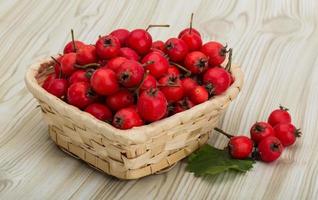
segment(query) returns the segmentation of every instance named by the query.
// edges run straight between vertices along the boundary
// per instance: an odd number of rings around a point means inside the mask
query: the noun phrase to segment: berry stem
[[[184,67],[174,62],[170,62],[170,64],[171,64],[186,72],[186,76],[191,76],[191,71],[190,71]]]
[[[221,129],[216,127],[213,129],[220,133],[224,135],[228,138],[230,139],[230,138],[234,137],[234,136],[227,133]]]
[[[233,49],[231,47],[229,50],[229,55],[228,62],[225,68],[225,71],[226,69],[229,73],[231,71],[232,57],[232,53]]]
[[[190,27],[189,34],[193,33],[192,32],[192,27],[193,21],[194,13],[191,13],[190,22]]]
[[[77,49],[76,44],[75,45],[74,32],[72,28],[71,31],[71,35],[73,47],[76,53]]]
[[[138,87],[136,88],[135,92],[137,96],[137,100],[138,99],[140,91],[140,89],[146,78],[149,74],[151,72],[149,70],[145,70],[147,71],[145,72],[142,80]]]
[[[283,106],[280,104],[279,107],[281,110],[288,111],[289,109],[288,108]]]
[[[62,76],[61,63],[56,59],[52,56],[51,57],[56,64],[58,64],[59,68],[60,68],[59,71],[59,80]]]
[[[92,68],[96,68],[100,66],[100,64],[96,63],[89,63],[91,64],[81,65],[75,64],[74,67],[77,68],[81,69]]]
[[[171,26],[167,24],[161,25],[151,25],[153,24],[149,25],[148,26],[146,29],[147,32],[150,28],[157,27],[169,27]]]
[[[142,67],[146,67],[146,66],[156,63],[153,61],[148,61],[144,63],[143,62]]]

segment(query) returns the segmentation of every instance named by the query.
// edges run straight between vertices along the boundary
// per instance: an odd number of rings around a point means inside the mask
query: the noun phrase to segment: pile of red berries
[[[66,44],[64,51],[58,58],[53,58],[55,62],[55,73],[47,77],[43,85],[44,90],[91,114],[100,120],[107,122],[120,129],[127,129],[156,121],[174,114],[181,112],[206,101],[213,96],[221,94],[234,82],[230,72],[230,61],[225,68],[221,67],[227,53],[232,51],[218,42],[212,41],[202,44],[202,39],[200,33],[192,27],[192,14],[190,27],[181,31],[177,38],[171,38],[166,41],[153,41],[148,29],[157,26],[152,24],[146,29],[137,29],[130,31],[123,29],[117,29],[106,35],[99,37],[94,45],[88,44],[74,39],[74,35],[72,30],[72,41]],[[160,27],[169,25],[157,25]]]
[[[267,122],[257,122],[251,127],[250,131],[251,139],[246,136],[233,136],[228,134],[220,129],[216,128],[214,129],[230,138],[228,145],[230,155],[234,158],[239,159],[245,159],[251,157],[254,159],[259,160],[266,162],[271,162],[279,158],[284,148],[291,145],[295,143],[297,137],[300,137],[301,135],[300,129],[296,129],[294,125],[291,122],[291,117],[289,113],[287,108],[280,106],[280,108],[272,111],[269,117]]]

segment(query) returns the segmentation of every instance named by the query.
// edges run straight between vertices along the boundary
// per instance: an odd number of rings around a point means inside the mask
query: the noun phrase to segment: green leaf
[[[215,175],[223,172],[228,171],[246,172],[252,168],[255,161],[251,159],[240,160],[231,158],[227,150],[222,150],[218,149],[206,144],[201,148],[197,151],[191,154],[188,159],[188,165],[186,169],[191,172],[194,172],[196,176]]]

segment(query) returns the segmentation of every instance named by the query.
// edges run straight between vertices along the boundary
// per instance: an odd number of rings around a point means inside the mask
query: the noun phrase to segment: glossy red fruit
[[[180,38],[186,33],[190,33],[190,28],[187,28],[183,30],[179,33],[178,38]],[[201,37],[201,34],[199,33],[200,32],[195,29],[193,27],[191,30],[191,34],[196,34]]]
[[[277,137],[273,136],[269,136],[261,141],[258,145],[258,153],[261,160],[265,162],[271,162],[279,158],[283,150],[283,146],[279,139]]]
[[[90,86],[89,83],[83,82],[78,82],[71,85],[70,86],[67,91],[67,102],[70,104],[82,109],[86,108],[89,104],[93,103],[93,102],[96,97],[96,95],[90,90]]]
[[[157,121],[165,116],[167,109],[167,101],[163,93],[156,88],[150,88],[149,90],[143,91],[139,97],[137,104],[137,106],[138,112],[144,121],[151,122]]]
[[[143,120],[141,118],[137,112],[135,108],[131,107],[127,107],[129,108],[124,108],[118,111],[114,116],[112,124],[117,128],[122,129],[131,129],[129,128],[140,126],[144,124]]]
[[[141,82],[143,78],[144,74],[144,69],[142,65],[139,62],[131,60],[128,60],[121,64],[121,65],[117,71],[117,78],[120,84],[124,86],[125,87],[133,87],[138,86]]]
[[[181,80],[176,76],[167,75],[159,79],[160,89],[160,90],[165,96],[168,102],[171,103],[176,102],[184,98],[185,95],[183,87],[181,83]]]
[[[194,106],[194,103],[189,100],[188,98],[185,98],[177,102],[176,103],[173,109],[173,113],[175,114],[181,112],[182,112],[191,108]]]
[[[44,81],[42,85],[42,86],[46,91],[48,88],[48,87],[53,79],[55,79],[56,75],[55,74],[51,74],[49,75],[48,75],[46,79]]]
[[[139,55],[143,55],[147,54],[150,50],[152,45],[152,38],[151,36],[146,30],[142,29],[136,29],[132,31],[131,31],[128,37],[126,42],[127,46],[131,48],[136,51]]]
[[[78,70],[74,72],[69,78],[69,84],[72,84],[78,82],[85,82],[89,83],[90,82],[90,78],[93,72],[93,70]]]
[[[193,51],[199,51],[201,49],[202,45],[202,40],[200,36],[199,35],[192,32],[187,32],[189,33],[184,33],[180,39],[184,41],[188,47],[188,48],[190,52]]]
[[[208,57],[201,52],[197,51],[192,51],[194,52],[189,53],[185,58],[184,64],[187,69],[191,71],[191,73],[195,74],[199,74],[202,73],[208,69]]]
[[[108,107],[102,104],[98,103],[95,103],[91,104],[84,110],[89,113],[98,119],[102,121],[106,121],[109,122],[112,120],[112,113]]]
[[[235,137],[231,137],[228,145],[230,154],[233,158],[238,159],[244,159],[248,158],[251,154],[253,149],[253,143],[251,139],[246,136],[233,136]]]
[[[171,38],[167,40],[165,44],[165,51],[168,55],[171,61],[175,62],[179,62],[183,61],[186,56],[188,52],[188,48],[186,44],[183,40],[175,38]]]
[[[198,87],[198,83],[196,81],[189,77],[183,79],[182,78],[181,83],[184,89],[185,93],[186,94],[188,95],[191,90],[193,90],[197,85]]]
[[[126,44],[126,40],[130,33],[127,29],[117,29],[113,31],[109,34],[111,35],[118,38],[120,42],[121,47],[124,47]]]
[[[76,53],[67,53],[69,54],[64,54],[60,61],[61,67],[60,65],[63,74],[67,76],[69,76],[74,72],[77,70],[74,66],[75,66],[76,62]]]
[[[257,122],[251,127],[250,131],[251,139],[257,144],[265,138],[271,136],[275,136],[273,127],[269,124],[265,122]]]
[[[161,50],[163,53],[165,48],[165,43],[163,41],[159,40],[155,41],[152,43],[152,48],[155,49]]]
[[[205,87],[199,85],[193,88],[193,89],[189,91],[188,96],[191,101],[196,105],[204,102],[208,100],[209,97],[208,92],[205,88]]]
[[[92,87],[95,92],[101,95],[110,95],[116,93],[119,89],[119,85],[117,80],[116,75],[111,69],[101,68],[99,69],[97,69],[93,74],[90,81]]]
[[[231,82],[229,74],[230,73],[223,68],[219,67],[213,67],[215,68],[211,68],[206,71],[203,76],[203,81],[204,83],[208,89],[210,94],[214,95],[218,95],[223,93],[230,86]]]
[[[226,57],[227,50],[225,46],[224,46],[220,43],[212,41],[207,43],[202,46],[201,51],[203,53],[208,57],[209,57],[209,65],[212,67],[218,66],[222,64]]]
[[[134,98],[132,93],[127,90],[125,90],[123,89],[111,95],[107,96],[106,101],[106,103],[111,110],[116,111],[126,107],[130,106],[134,104]]]
[[[49,82],[48,80],[48,84],[45,88],[48,92],[59,98],[65,96],[67,90],[68,84],[67,80],[59,78],[52,78]]]
[[[270,124],[274,127],[276,125],[280,123],[291,123],[291,117],[288,111],[288,109],[282,106],[280,106],[280,108],[273,111],[271,113],[268,119],[268,123]]]
[[[275,135],[281,142],[284,147],[289,146],[295,143],[296,139],[296,137],[300,137],[301,135],[300,129],[296,129],[295,126],[290,123],[280,123],[282,124],[277,124],[274,128]]]
[[[72,41],[68,42],[64,48],[63,53],[65,54],[69,53],[76,52]],[[83,47],[84,46],[86,45],[83,43],[83,42],[75,40],[74,42],[75,44],[76,49],[79,49]]]
[[[144,64],[147,64],[146,67],[145,68],[151,72],[149,73],[155,77],[155,78],[159,78],[163,76],[167,73],[169,67],[169,63],[167,59],[165,57],[158,53],[154,52],[151,52],[145,56],[142,60],[143,65]],[[152,64],[148,64],[146,63],[150,63]]]
[[[85,45],[77,50],[76,55],[76,62],[80,65],[84,65],[92,63],[95,63],[97,60],[96,50],[95,46],[91,45]]]
[[[154,76],[153,76],[149,74],[147,75],[146,76],[140,87],[140,93],[151,88],[156,88],[157,86],[157,81]]]
[[[180,72],[179,68],[177,68],[177,67],[173,65],[169,65],[168,72],[167,70],[167,75],[171,75],[174,76],[179,77],[181,73]]]
[[[95,46],[96,46],[96,51],[98,56],[102,59],[110,59],[115,57],[119,55],[120,51],[120,42],[118,38],[111,35],[106,35],[108,36],[103,36],[98,39]]]
[[[140,61],[139,60],[140,58],[136,51],[133,50],[133,49],[126,47],[122,47],[124,48],[120,48],[120,51],[119,56],[124,57],[130,60]]]
[[[123,57],[116,57],[112,59],[107,62],[106,67],[107,68],[113,70],[115,73],[118,70],[121,64],[128,60],[127,58]]]

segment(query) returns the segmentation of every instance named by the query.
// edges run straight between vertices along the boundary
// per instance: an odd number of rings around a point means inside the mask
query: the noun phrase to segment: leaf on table
[[[227,150],[222,150],[218,149],[206,144],[201,148],[197,151],[193,153],[189,156],[187,170],[194,173],[196,176],[211,175],[215,175],[223,172],[228,171],[246,172],[252,168],[255,161],[251,159],[240,160],[231,158]]]

